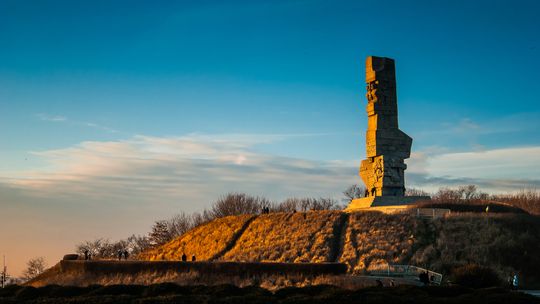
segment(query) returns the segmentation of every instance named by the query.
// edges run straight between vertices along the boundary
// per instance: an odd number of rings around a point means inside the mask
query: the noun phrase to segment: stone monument
[[[398,116],[395,71],[394,59],[371,56],[366,61],[367,105],[366,109],[368,117],[368,128],[366,134],[366,159],[362,161],[359,174],[366,187],[365,197],[353,200],[346,210],[351,210],[378,207],[388,207],[401,208],[421,200],[429,200],[429,197],[413,197],[405,196],[405,185],[404,172],[407,167],[404,160],[410,157],[412,138],[400,130],[398,126]]]

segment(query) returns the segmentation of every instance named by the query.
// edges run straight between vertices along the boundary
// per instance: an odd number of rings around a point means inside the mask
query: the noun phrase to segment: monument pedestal
[[[367,197],[355,199],[351,201],[351,202],[345,210],[346,212],[363,211],[375,211],[392,212],[396,212],[400,210],[409,208],[421,202],[429,201],[432,199],[428,196],[373,196],[371,197]]]

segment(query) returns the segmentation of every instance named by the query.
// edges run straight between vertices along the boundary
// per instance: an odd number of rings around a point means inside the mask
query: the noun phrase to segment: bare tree
[[[280,212],[290,212],[294,210],[308,211],[309,210],[333,210],[342,209],[343,206],[338,205],[337,199],[329,198],[289,198],[274,207],[273,210]]]
[[[475,199],[477,194],[477,189],[476,185],[467,185],[465,186],[461,186],[459,187],[459,191],[462,192],[463,198],[467,200]]]
[[[169,229],[168,224],[166,220],[158,220],[160,221],[156,221],[152,227],[152,231],[150,232],[148,237],[152,246],[157,246],[166,243],[174,238],[174,236]]]
[[[127,250],[129,250],[132,255],[136,255],[144,251],[149,248],[150,248],[150,243],[149,239],[145,236],[140,236],[132,235],[126,239],[127,245]]]
[[[194,213],[191,215],[192,221],[192,228],[194,228],[204,224],[213,220],[215,218],[214,217],[211,211],[205,210],[201,213],[197,213],[199,212]]]
[[[364,186],[361,186],[357,184],[352,184],[354,185],[349,186],[343,193],[348,200],[351,201],[357,198],[361,198],[366,196],[365,195],[366,190]]]
[[[407,188],[405,192],[405,196],[429,196],[429,194],[425,191],[420,189],[412,188]]]
[[[444,187],[439,189],[432,199],[435,201],[443,203],[459,203],[463,196],[464,189],[455,189]]]
[[[93,259],[107,259],[112,258],[116,255],[116,251],[114,249],[114,245],[107,239],[99,238],[92,241],[85,241],[81,243],[76,246],[76,252],[82,255],[87,250],[91,255]]]
[[[256,214],[260,213],[261,209],[271,205],[270,201],[264,198],[251,196],[243,193],[230,193],[217,200],[212,207],[211,211],[213,218],[218,218],[232,215],[251,214]]]
[[[28,281],[36,277],[42,273],[44,272],[47,267],[44,257],[35,257],[37,258],[30,259],[27,263],[27,268],[24,270],[22,275],[25,281]]]
[[[300,202],[298,199],[294,198],[287,198],[282,202],[273,206],[272,211],[275,212],[291,212],[296,211],[300,209]]]
[[[168,230],[172,238],[175,238],[182,235],[189,230],[193,228],[193,217],[189,215],[188,215],[184,212],[180,212],[182,213],[177,214],[168,220],[166,221]]]

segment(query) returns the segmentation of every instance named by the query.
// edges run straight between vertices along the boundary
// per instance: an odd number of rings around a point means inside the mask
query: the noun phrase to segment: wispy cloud
[[[67,123],[76,126],[82,126],[91,128],[103,131],[110,133],[119,133],[119,131],[112,128],[91,122],[87,122],[71,120],[64,116],[58,115],[52,115],[44,113],[39,113],[35,115],[36,117],[43,121],[54,122],[58,122]]]
[[[43,121],[56,122],[63,122],[67,120],[67,118],[63,116],[57,115],[51,115],[43,113],[39,113],[35,115],[38,118]]]
[[[348,167],[339,162],[312,161],[257,153],[249,149],[254,145],[284,139],[287,135],[221,135],[215,136],[194,134],[181,137],[160,137],[138,136],[122,141],[98,142],[85,142],[69,148],[36,152],[32,153],[49,163],[48,169],[20,173],[18,178],[11,178],[11,184],[38,193],[50,195],[101,195],[105,197],[115,197],[124,196],[125,200],[134,196],[165,199],[187,199],[201,203],[209,201],[223,193],[230,191],[245,191],[269,196],[276,199],[291,195],[336,196],[348,185],[357,179],[355,166]]]
[[[205,204],[221,194],[231,191],[244,191],[277,199],[289,196],[340,196],[342,190],[350,183],[362,183],[357,175],[359,160],[317,161],[263,154],[252,149],[255,145],[290,139],[290,135],[268,134],[224,134],[220,135],[190,134],[185,136],[169,137],[135,136],[126,140],[85,142],[68,148],[31,152],[49,165],[45,168],[22,172],[6,177],[10,185],[41,196],[87,197],[101,197],[105,201],[112,199],[129,200],[136,196],[139,200],[185,200]],[[487,191],[505,191],[538,185],[536,175],[540,170],[540,146],[492,150],[480,152],[451,153],[434,150],[414,153],[408,162],[407,181],[410,186],[432,188],[460,183],[473,183],[485,186]],[[311,136],[308,134],[298,134],[292,136]]]
[[[518,147],[477,151],[459,152],[449,152],[443,149],[432,149],[418,153],[413,153],[408,163],[409,169],[407,171],[408,181],[415,186],[433,190],[442,186],[450,186],[468,184],[477,184],[486,191],[496,192],[507,191],[515,191],[526,188],[540,188],[540,179],[538,175],[540,171],[540,146],[531,147]]]
[[[118,133],[119,131],[109,127],[100,125],[94,123],[88,122],[76,122],[76,124],[83,125],[92,128],[104,131],[110,133]]]

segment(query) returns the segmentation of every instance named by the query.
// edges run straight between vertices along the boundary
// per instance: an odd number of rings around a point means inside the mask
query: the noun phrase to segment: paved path
[[[525,293],[538,297],[540,297],[540,290],[519,290],[524,293]]]

